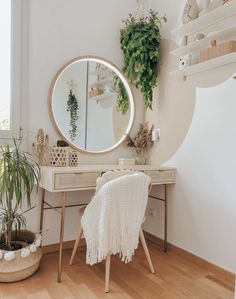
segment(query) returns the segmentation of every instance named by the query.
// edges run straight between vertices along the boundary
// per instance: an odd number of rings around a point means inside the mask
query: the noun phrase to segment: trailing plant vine
[[[152,109],[153,93],[153,89],[157,83],[157,79],[160,63],[160,42],[161,40],[160,27],[163,21],[167,22],[166,16],[162,17],[159,17],[157,12],[150,10],[148,16],[144,18],[135,18],[131,13],[126,20],[122,20],[125,26],[120,32],[120,40],[121,46],[124,56],[124,73],[129,82],[134,84],[142,92],[145,108]]]
[[[69,131],[70,137],[73,142],[76,136],[78,127],[77,126],[76,122],[78,119],[78,109],[79,111],[78,101],[75,95],[75,94],[71,88],[69,91],[69,92],[67,104],[67,111],[70,112],[70,124],[71,128]]]
[[[122,81],[118,75],[114,74],[113,79],[115,87],[115,89],[118,94],[117,101],[117,105],[120,112],[121,110],[122,115],[125,115],[127,112],[129,108],[129,98],[125,87]]]

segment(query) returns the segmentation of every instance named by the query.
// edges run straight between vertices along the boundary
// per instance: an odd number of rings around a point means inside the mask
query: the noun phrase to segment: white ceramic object
[[[200,41],[200,40],[205,38],[205,35],[202,33],[197,33],[194,37],[194,41]]]
[[[1,249],[0,251],[0,261],[2,259],[4,255]]]
[[[42,242],[41,238],[36,238],[35,242],[34,242],[36,247],[40,247],[41,246],[41,242]]]
[[[222,0],[214,0],[212,1],[211,1],[209,6],[209,10],[212,10],[217,8],[224,4],[224,1]]]
[[[199,14],[199,8],[196,0],[187,0],[186,5],[185,5],[183,14],[182,19],[183,24],[186,24],[192,21],[197,18],[198,18]]]
[[[30,252],[34,253],[35,252],[37,251],[37,246],[35,244],[31,244],[29,247]]]
[[[200,5],[201,9],[204,10],[208,9],[211,1],[209,0],[201,0]]]
[[[12,261],[15,257],[15,253],[12,251],[8,251],[10,252],[5,253],[4,258],[5,261]]]
[[[210,8],[210,2],[212,1],[208,0],[201,0],[200,5],[200,9],[199,16],[200,16],[210,11],[209,6]]]
[[[179,65],[179,69],[181,70],[185,68],[186,67],[190,66],[191,64],[191,57],[192,59],[191,55],[184,55],[186,56],[181,56],[180,58]]]
[[[25,248],[21,249],[21,257],[24,258],[28,257],[30,255],[30,251],[29,248]]]
[[[134,165],[135,163],[135,159],[133,158],[119,158],[118,163],[120,165]]]

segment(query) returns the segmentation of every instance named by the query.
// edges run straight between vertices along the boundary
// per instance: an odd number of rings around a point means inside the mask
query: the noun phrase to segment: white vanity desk
[[[142,171],[151,177],[152,183],[154,185],[164,185],[164,198],[160,198],[153,196],[150,197],[163,201],[165,206],[164,242],[164,250],[167,251],[167,185],[175,183],[175,168],[161,167],[149,165],[135,165],[131,166],[109,165],[80,165],[77,167],[55,167],[45,166],[41,167],[41,177],[39,185],[42,189],[41,207],[40,224],[40,231],[43,227],[43,217],[45,205],[50,205],[45,202],[45,191],[52,192],[61,192],[61,215],[60,238],[59,260],[58,265],[58,282],[61,282],[62,261],[62,257],[64,233],[64,226],[66,202],[66,193],[71,191],[90,190],[95,189],[96,183],[96,179],[105,172],[112,170],[128,169]]]

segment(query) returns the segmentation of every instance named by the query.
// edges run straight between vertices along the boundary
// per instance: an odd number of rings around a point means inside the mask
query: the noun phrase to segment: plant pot
[[[148,150],[145,148],[136,148],[136,156],[137,154],[135,161],[137,165],[143,165],[147,164],[148,156]]]
[[[25,279],[30,276],[38,269],[42,255],[42,250],[38,246],[35,252],[31,252],[28,256],[23,258],[21,255],[21,249],[13,251],[15,255],[14,259],[10,261],[3,259],[0,260],[0,282],[14,282]],[[26,247],[28,247],[35,242],[36,238],[32,232],[24,230],[26,231],[22,231],[16,243],[20,243],[24,244],[27,241]],[[3,255],[6,255],[7,251],[2,250]]]

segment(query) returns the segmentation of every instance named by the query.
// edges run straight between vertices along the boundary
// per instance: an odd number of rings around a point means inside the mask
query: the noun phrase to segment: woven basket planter
[[[38,269],[42,255],[42,251],[38,246],[35,252],[31,252],[28,256],[23,258],[21,255],[21,249],[14,251],[15,256],[13,260],[9,261],[4,260],[6,259],[1,259],[0,262],[0,282],[14,282],[25,279],[26,278],[30,276]],[[19,242],[23,242],[26,241],[33,244],[35,240],[35,236],[32,232],[28,231],[23,231],[20,237]],[[2,249],[2,253],[4,254],[8,253]]]

